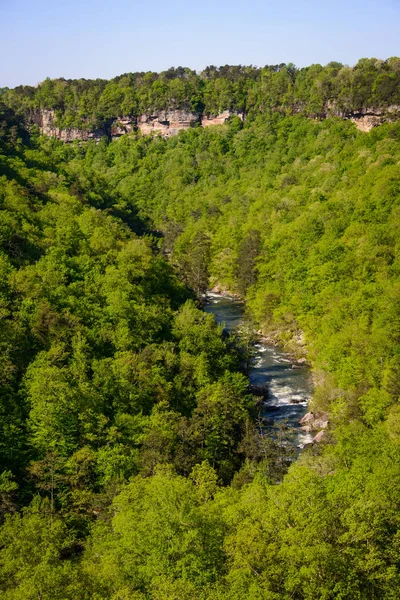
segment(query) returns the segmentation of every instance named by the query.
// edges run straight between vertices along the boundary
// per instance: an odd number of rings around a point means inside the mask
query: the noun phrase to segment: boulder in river
[[[327,429],[329,422],[328,420],[322,417],[317,419],[313,422],[313,428],[314,430]]]
[[[268,390],[267,386],[259,386],[251,384],[249,386],[249,393],[250,393],[258,397],[265,399],[268,397]]]
[[[302,447],[303,452],[304,450],[312,448],[314,444],[313,445],[313,441],[305,443]]]
[[[308,412],[300,419],[299,424],[302,425],[309,425],[315,420],[314,413],[310,412]]]
[[[299,428],[302,432],[309,433],[313,430],[312,429],[310,425],[304,425]]]
[[[313,443],[320,443],[326,436],[326,431],[322,430],[321,431],[317,433],[315,437],[313,439]]]
[[[320,430],[327,429],[329,422],[329,413],[316,413],[310,412],[305,414],[299,422],[299,425],[304,426],[306,425],[311,427],[312,430]]]

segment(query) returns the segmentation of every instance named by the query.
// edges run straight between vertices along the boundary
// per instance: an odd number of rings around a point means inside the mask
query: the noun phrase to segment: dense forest
[[[200,75],[178,69],[170,73],[123,76],[111,82],[47,81],[37,88],[3,89],[0,107],[0,266],[1,362],[0,415],[0,591],[5,600],[253,600],[398,599],[400,591],[400,121],[362,133],[351,122],[334,117],[321,120],[271,108],[279,81],[292,101],[299,98],[317,114],[329,96],[357,107],[398,103],[400,60],[361,60],[353,70],[335,63],[298,70],[284,64],[273,68],[210,68]],[[201,307],[204,292],[214,284],[243,297],[251,324],[312,363],[315,383],[311,409],[330,413],[330,429],[325,439],[293,460],[288,441],[257,423],[257,402],[247,380],[248,347],[240,337],[226,334]],[[110,141],[65,144],[25,129],[24,111],[42,105],[60,110],[60,118],[103,118],[106,90],[121,93],[111,115],[128,89],[142,111],[156,88],[170,101],[173,88],[197,90],[202,111],[214,112],[229,105],[248,114],[244,124],[238,117],[219,127],[189,129],[170,139],[135,133]],[[251,113],[248,98],[265,107]],[[78,108],[83,98],[90,98],[90,110]]]
[[[390,108],[399,111],[400,99],[400,58],[393,57],[386,60],[362,59],[352,68],[333,61],[324,67],[317,63],[305,68],[297,68],[292,64],[268,65],[262,68],[239,66],[208,67],[200,73],[184,67],[173,68],[161,73],[147,72],[123,74],[111,80],[85,80],[47,79],[37,86],[20,86],[10,90],[6,88],[0,89],[0,95],[11,108],[25,116],[39,109],[51,109],[56,111],[56,125],[62,128],[82,128],[102,126],[108,119],[114,119],[126,115],[139,115],[182,108],[195,114],[216,115],[225,110],[252,116],[274,109],[287,114],[302,114],[318,119],[329,115],[343,115],[356,114],[365,109],[385,111]]]

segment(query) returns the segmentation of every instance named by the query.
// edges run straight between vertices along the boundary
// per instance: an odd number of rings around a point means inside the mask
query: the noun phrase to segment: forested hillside
[[[265,108],[263,114],[210,129],[193,128],[170,139],[132,134],[113,141],[66,144],[26,131],[21,116],[12,109],[16,91],[4,92],[0,118],[1,363],[0,590],[5,599],[171,600],[396,599],[400,596],[400,234],[400,123],[384,124],[367,134],[358,131],[353,123],[332,117],[322,121]],[[330,428],[324,442],[304,451],[296,461],[284,455],[288,445],[256,425],[257,401],[250,393],[245,371],[246,347],[234,336],[227,336],[200,307],[205,289],[215,285],[244,297],[252,324],[312,363],[316,387],[311,408],[330,412]],[[307,80],[313,68],[296,72],[294,87],[310,100],[324,73],[359,75],[359,89],[370,89],[372,61],[361,61],[353,71],[332,63]],[[287,66],[231,79],[234,87],[244,80],[251,94],[266,76],[277,81],[291,76]],[[379,65],[381,80],[398,81],[394,58]],[[212,70],[191,80],[222,85]],[[397,103],[398,82],[385,100]],[[40,87],[31,96],[25,91],[19,96],[36,103]],[[183,73],[171,81],[187,81]]]
[[[367,135],[357,132],[352,124],[335,119],[319,123],[300,117],[285,118],[274,114],[243,127],[239,120],[225,128],[192,131],[171,141],[121,139],[116,145],[97,147],[101,176],[119,193],[124,206],[133,204],[142,216],[163,232],[163,245],[186,282],[199,294],[205,290],[209,279],[245,296],[252,313],[265,332],[277,332],[284,340],[305,332],[310,356],[326,381],[333,379],[326,392],[319,394],[319,403],[329,406],[331,394],[337,407],[337,395],[347,397],[340,409],[359,415],[366,410],[373,422],[391,401],[385,390],[397,372],[399,289],[399,245],[398,230],[399,208],[399,124],[377,128]],[[372,395],[375,388],[380,390],[376,397]],[[95,177],[91,161],[90,176]]]

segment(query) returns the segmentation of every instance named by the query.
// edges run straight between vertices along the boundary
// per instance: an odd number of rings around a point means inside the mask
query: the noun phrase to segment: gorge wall
[[[29,116],[29,122],[38,126],[41,132],[47,136],[57,138],[64,142],[85,141],[92,139],[98,141],[105,136],[111,139],[116,139],[126,134],[139,130],[143,135],[158,134],[166,138],[176,135],[180,131],[196,126],[206,127],[224,124],[233,116],[237,116],[244,121],[244,114],[226,110],[216,115],[207,115],[190,112],[186,110],[171,110],[155,112],[151,114],[144,114],[137,116],[123,116],[106,120],[99,128],[91,128],[88,123],[88,128],[61,128],[57,126],[56,115],[55,111],[50,109],[42,109],[32,112]],[[370,107],[355,113],[344,113],[335,110],[334,106],[327,106],[326,112],[322,119],[331,116],[335,116],[352,121],[360,131],[368,132],[373,128],[386,122],[392,122],[400,117],[400,106],[394,105],[384,109]]]
[[[243,120],[244,114],[226,110],[215,116],[201,115],[184,110],[171,110],[156,112],[152,114],[144,114],[137,116],[123,116],[105,121],[100,127],[83,129],[73,128],[58,128],[56,121],[56,114],[54,110],[48,109],[41,109],[30,113],[29,122],[38,126],[41,132],[48,136],[57,138],[64,142],[73,142],[74,140],[85,141],[92,139],[99,141],[104,136],[114,139],[135,131],[141,131],[142,135],[155,134],[161,134],[164,138],[168,138],[184,130],[197,125],[204,127],[223,124],[232,116],[237,116]]]
[[[335,116],[352,121],[360,131],[367,132],[371,131],[375,127],[387,122],[394,122],[400,118],[400,106],[396,105],[392,105],[385,108],[379,107],[369,107],[361,109],[356,112],[350,112],[346,113],[342,111],[338,111],[333,104],[327,105],[327,116]]]
[[[392,122],[396,120],[400,117],[400,106],[394,105],[385,109],[375,108],[368,108],[359,112],[349,116],[350,120],[355,123],[358,129],[364,132],[368,132],[375,127],[387,122]]]

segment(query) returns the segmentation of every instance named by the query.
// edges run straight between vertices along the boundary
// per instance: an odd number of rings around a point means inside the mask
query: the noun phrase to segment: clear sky
[[[47,77],[84,78],[108,78],[127,72],[152,70],[157,71],[180,65],[199,70],[210,64],[251,64],[259,66],[290,61],[300,67],[315,63],[325,64],[334,59],[352,66],[361,57],[387,58],[400,55],[400,0],[342,0],[327,2],[312,0],[254,0],[250,2],[234,0],[205,0],[201,3],[185,0],[156,0],[151,3],[139,0],[0,0],[0,33],[2,45],[0,64],[0,87],[27,84],[35,85]]]

